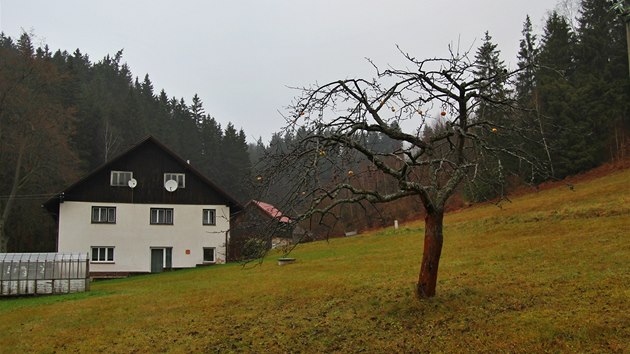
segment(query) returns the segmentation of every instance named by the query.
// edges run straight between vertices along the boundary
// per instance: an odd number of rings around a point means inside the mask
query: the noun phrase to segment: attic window
[[[110,181],[110,185],[113,186],[128,186],[128,182],[133,178],[133,172],[127,171],[111,171]]]
[[[178,188],[185,188],[185,174],[183,173],[164,173],[164,183],[165,183],[170,180],[176,180],[178,184]]]

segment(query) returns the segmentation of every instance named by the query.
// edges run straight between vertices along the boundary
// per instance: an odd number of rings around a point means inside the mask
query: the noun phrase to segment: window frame
[[[129,180],[133,179],[133,172],[131,171],[125,171],[113,170],[111,171],[110,172],[110,186],[115,187],[128,187],[128,184]],[[129,174],[129,178],[123,183],[120,183],[120,176],[125,174]],[[114,180],[116,180],[116,183],[114,183]],[[113,177],[116,176],[116,178]]]
[[[207,208],[202,210],[202,225],[205,226],[216,226],[216,209],[212,208]],[[206,213],[212,214],[212,216],[211,220],[208,220],[208,218],[206,218]]]
[[[203,247],[202,253],[203,263],[216,263],[216,247]],[[213,259],[211,261],[207,260],[206,259],[206,250],[212,250],[212,257]]]
[[[172,208],[150,208],[150,225],[174,225],[174,209]],[[164,212],[164,221],[160,223],[160,216],[159,218],[160,211]],[[156,213],[156,219],[155,222],[153,216],[154,214],[154,210]],[[168,216],[168,212],[170,212],[170,221],[169,223]]]
[[[90,263],[109,264],[115,263],[115,257],[114,259],[116,253],[114,252],[115,246],[90,246]],[[95,251],[96,249],[96,260],[94,259]],[[102,252],[103,258],[101,261],[101,253]]]
[[[91,223],[94,224],[116,224],[117,221],[116,216],[116,207],[114,206],[92,206],[91,211]],[[97,209],[99,210],[98,214],[100,219],[101,214],[101,210],[103,209],[107,210],[106,213],[107,215],[105,220],[95,220],[94,215],[95,217],[95,210]],[[110,221],[110,212],[113,211],[113,221]]]
[[[166,183],[169,180],[173,180],[177,181],[178,185],[178,188],[182,188],[182,189],[186,187],[186,175],[187,174],[183,173],[168,172],[163,174],[164,181],[162,182]]]

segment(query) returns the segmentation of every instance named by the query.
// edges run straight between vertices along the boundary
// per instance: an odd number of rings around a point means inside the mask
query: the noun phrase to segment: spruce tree
[[[578,33],[578,42],[576,56],[576,84],[579,88],[578,93],[579,110],[582,114],[582,119],[588,123],[591,131],[588,141],[594,148],[592,159],[597,163],[614,158],[624,151],[619,141],[626,140],[623,132],[627,129],[628,125],[630,106],[630,83],[628,79],[628,72],[625,29],[623,21],[610,8],[610,3],[605,0],[583,0],[581,6]]]
[[[509,94],[506,84],[506,80],[507,68],[504,62],[500,57],[500,51],[495,43],[492,42],[492,38],[487,30],[486,31],[481,45],[478,49],[475,56],[475,76],[479,78],[491,78],[486,85],[480,88],[478,92],[479,96],[486,99],[480,100],[476,110],[476,114],[479,120],[491,121],[498,123],[502,119],[502,115],[495,109],[496,105],[491,102],[502,102],[506,100]]]
[[[537,37],[533,32],[531,21],[529,15],[527,15],[523,27],[522,33],[523,37],[520,41],[519,45],[518,60],[517,64],[520,71],[517,75],[516,92],[519,103],[526,107],[531,105],[535,88],[535,76],[539,49],[537,43]]]
[[[245,134],[243,130],[237,131],[231,122],[225,129],[221,147],[222,151],[220,155],[221,171],[219,178],[223,188],[231,192],[231,194],[240,201],[244,201],[249,198],[249,194],[248,182],[250,179],[251,164],[248,152],[248,147]]]
[[[195,94],[192,99],[192,103],[190,107],[190,111],[193,119],[199,127],[200,127],[202,123],[205,118],[205,113],[202,102],[198,95],[196,94]]]
[[[523,133],[515,137],[524,150],[528,151],[532,151],[538,160],[548,160],[553,174],[553,164],[551,158],[551,152],[549,144],[549,130],[540,109],[540,105],[539,90],[536,83],[536,77],[538,69],[540,48],[537,42],[537,37],[533,32],[530,16],[526,16],[522,32],[523,36],[519,43],[519,51],[517,57],[518,73],[516,78],[515,87],[516,100],[520,109],[514,118],[518,120],[517,124]],[[529,171],[522,170],[519,164],[518,174],[522,179],[529,175]],[[536,142],[542,142],[541,145]]]
[[[487,30],[481,44],[476,53],[474,74],[477,79],[484,80],[485,84],[480,86],[477,93],[479,97],[476,102],[475,119],[479,124],[490,128],[490,132],[484,131],[480,132],[491,145],[499,145],[501,140],[507,139],[504,132],[515,124],[506,115],[504,109],[506,102],[509,101],[510,92],[507,86],[507,68],[500,56],[500,51]],[[515,162],[509,162],[506,166],[507,159],[496,155],[491,151],[481,148],[476,153],[480,155],[486,168],[478,173],[468,186],[466,197],[474,201],[487,200],[501,194],[504,187],[506,170],[516,168],[508,165]]]
[[[591,127],[578,110],[578,88],[574,85],[576,72],[575,63],[576,39],[567,20],[556,12],[552,12],[546,21],[540,53],[540,68],[537,74],[537,84],[539,96],[539,109],[544,123],[544,130],[554,132],[549,137],[555,177],[562,178],[594,166],[596,162],[594,158],[594,147],[589,142],[590,131]]]

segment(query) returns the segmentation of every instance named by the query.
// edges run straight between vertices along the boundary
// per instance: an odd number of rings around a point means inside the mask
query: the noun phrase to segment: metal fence
[[[87,254],[41,253],[0,253],[0,296],[39,294],[58,294],[89,291],[89,259]]]

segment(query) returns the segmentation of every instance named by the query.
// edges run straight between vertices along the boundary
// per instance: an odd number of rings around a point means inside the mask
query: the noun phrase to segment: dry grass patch
[[[519,197],[501,206],[481,205],[446,216],[445,242],[436,299],[416,301],[412,293],[421,262],[422,222],[408,223],[398,230],[386,229],[360,236],[302,245],[292,254],[299,262],[278,268],[272,255],[261,266],[245,269],[235,264],[94,283],[90,293],[61,296],[0,300],[0,352],[261,352],[621,352],[627,352],[630,333],[630,212],[629,169],[586,183],[577,184],[575,190],[557,188]]]

